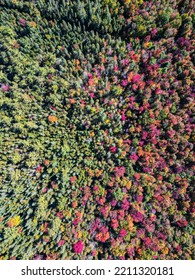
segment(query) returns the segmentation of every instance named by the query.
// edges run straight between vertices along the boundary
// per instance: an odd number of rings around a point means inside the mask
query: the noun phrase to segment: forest
[[[36,0],[34,1],[0,0],[0,260],[190,260],[194,258],[193,236],[195,232],[194,157],[195,125],[194,121],[195,73],[195,2],[190,0]]]

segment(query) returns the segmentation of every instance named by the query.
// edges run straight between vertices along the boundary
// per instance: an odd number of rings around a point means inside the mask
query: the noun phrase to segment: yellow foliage
[[[13,227],[18,226],[21,222],[20,216],[16,216],[14,217],[9,219],[7,223],[7,224],[9,227]]]
[[[133,218],[129,215],[128,214],[127,219],[128,227],[129,231],[134,231],[134,227]]]
[[[131,188],[132,184],[131,180],[130,182],[129,180],[126,185],[126,188],[129,190]]]
[[[120,139],[118,141],[118,146],[121,147],[123,143],[123,141],[124,140]]]
[[[29,25],[32,27],[36,27],[36,23],[34,21],[30,21],[32,22],[29,22]]]
[[[49,116],[48,117],[48,121],[52,123],[57,122],[57,120],[58,120],[56,116],[51,115]]]
[[[82,236],[82,231],[78,231],[78,238],[81,238]]]
[[[169,251],[170,250],[166,247],[162,249],[162,253],[166,255],[167,255]]]

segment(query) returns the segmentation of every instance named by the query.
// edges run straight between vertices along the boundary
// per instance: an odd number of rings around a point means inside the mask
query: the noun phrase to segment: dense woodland
[[[133,260],[156,259],[165,260],[194,259],[193,243],[195,202],[194,204],[194,113],[195,75],[194,60],[195,24],[194,1],[161,0],[157,1],[131,0],[36,0],[38,1],[0,0],[0,259],[28,259]]]

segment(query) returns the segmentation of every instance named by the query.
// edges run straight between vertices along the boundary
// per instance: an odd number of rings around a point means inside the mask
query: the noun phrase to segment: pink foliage
[[[81,240],[77,242],[73,245],[73,248],[74,252],[78,254],[82,253],[82,252],[84,248],[84,244]]]
[[[124,175],[126,171],[124,166],[120,167],[115,167],[114,172],[115,170],[115,175],[116,177],[120,177],[124,176]]]

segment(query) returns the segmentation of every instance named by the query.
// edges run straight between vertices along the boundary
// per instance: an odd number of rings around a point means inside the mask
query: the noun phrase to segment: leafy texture
[[[194,210],[194,155],[193,151],[194,135],[194,53],[194,6],[193,1],[98,0],[94,1],[82,0],[39,0],[35,1],[1,0],[0,7],[0,206],[0,259],[154,259],[193,259]]]

